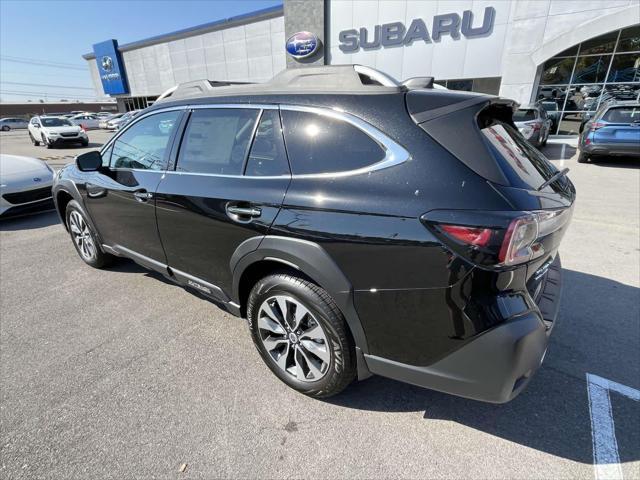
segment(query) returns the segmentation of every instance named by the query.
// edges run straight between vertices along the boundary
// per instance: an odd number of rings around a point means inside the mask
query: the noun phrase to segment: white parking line
[[[640,401],[640,391],[595,375],[586,373],[590,410],[593,451],[594,472],[596,480],[623,480],[623,474],[620,463],[617,440],[615,434],[615,425],[611,407],[610,392],[613,391],[636,401]]]

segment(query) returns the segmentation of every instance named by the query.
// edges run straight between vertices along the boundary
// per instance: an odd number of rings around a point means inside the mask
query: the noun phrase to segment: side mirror
[[[76,157],[76,164],[79,170],[84,172],[97,171],[102,165],[102,158],[99,152],[94,150],[94,151],[87,152]]]
[[[40,128],[40,124],[39,123],[35,123],[34,126],[36,128]]]

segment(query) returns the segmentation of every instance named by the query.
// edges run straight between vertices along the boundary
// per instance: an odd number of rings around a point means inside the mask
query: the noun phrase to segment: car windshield
[[[518,109],[513,115],[513,121],[516,122],[535,120],[536,116],[536,114],[535,110],[531,109]]]
[[[602,119],[608,122],[617,123],[631,123],[640,121],[640,106],[638,107],[617,107],[611,108],[603,115]]]
[[[557,103],[553,102],[542,102],[542,104],[541,105],[544,110],[549,111],[557,111],[558,109]]]
[[[46,127],[51,127],[70,126],[74,126],[68,120],[61,118],[41,118],[42,125]]]

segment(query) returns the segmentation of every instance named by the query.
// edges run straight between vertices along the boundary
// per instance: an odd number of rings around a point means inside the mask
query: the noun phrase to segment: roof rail
[[[286,69],[277,74],[269,82],[258,84],[242,84],[242,82],[233,82],[202,80],[193,81],[181,84],[163,93],[156,101],[174,100],[186,98],[224,96],[233,95],[246,95],[304,93],[382,93],[399,92],[422,88],[434,88],[432,77],[416,77],[400,83],[388,75],[372,68],[360,65],[322,65],[303,68]]]

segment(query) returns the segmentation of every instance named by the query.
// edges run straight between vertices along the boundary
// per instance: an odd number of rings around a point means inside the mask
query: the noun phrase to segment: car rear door
[[[193,109],[186,125],[174,166],[168,170],[157,191],[156,198],[158,228],[169,266],[177,279],[225,302],[231,291],[232,277],[230,260],[237,248],[249,238],[265,236],[279,211],[290,180],[290,171],[285,150],[278,107],[270,105],[219,105]]]

